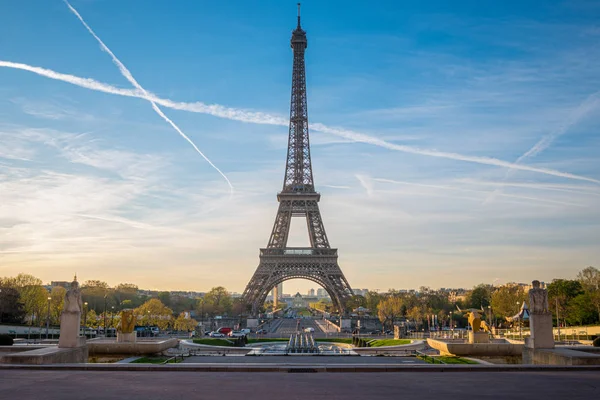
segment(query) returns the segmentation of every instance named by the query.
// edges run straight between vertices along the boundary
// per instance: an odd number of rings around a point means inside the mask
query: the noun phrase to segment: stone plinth
[[[137,334],[136,332],[126,333],[117,332],[117,343],[135,343],[137,339]]]
[[[552,315],[549,313],[532,313],[530,316],[530,338],[525,339],[525,346],[532,349],[553,349],[555,346],[553,335]]]
[[[489,343],[489,334],[486,332],[477,332],[469,331],[468,334],[468,343],[472,344],[477,343]]]
[[[73,348],[85,345],[85,338],[79,335],[81,313],[72,311],[62,311],[60,319],[60,327],[59,348]],[[81,339],[84,339],[82,345]]]
[[[18,364],[41,365],[63,363],[86,363],[88,359],[88,349],[86,345],[72,348],[59,348],[55,346],[48,347],[0,356],[0,363],[11,364]]]
[[[112,355],[120,354],[131,355],[139,355],[158,354],[170,348],[177,347],[179,341],[174,338],[159,340],[147,340],[135,342],[117,342],[105,339],[96,339],[88,341],[89,353],[91,355],[109,354]]]
[[[523,349],[523,344],[514,344],[504,340],[495,340],[490,343],[474,343],[476,344],[465,343],[461,340],[446,340],[426,339],[429,346],[439,351],[441,355],[470,356],[474,357],[483,356],[497,356],[501,357],[508,356],[521,356]]]

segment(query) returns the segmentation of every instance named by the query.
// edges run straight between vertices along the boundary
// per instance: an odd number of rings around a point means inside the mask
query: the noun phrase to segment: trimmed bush
[[[600,347],[600,337],[596,337],[598,338],[594,339],[592,343],[594,347]]]
[[[8,335],[4,334],[0,334],[0,346],[12,346],[14,342],[12,337]]]

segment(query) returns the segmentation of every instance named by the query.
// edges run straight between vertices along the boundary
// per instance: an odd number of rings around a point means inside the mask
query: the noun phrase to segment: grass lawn
[[[232,342],[228,340],[219,338],[212,338],[208,339],[193,339],[193,342],[196,344],[210,345],[217,346],[233,346]]]
[[[352,338],[326,338],[324,339],[315,339],[316,342],[328,342],[339,343],[352,344]]]
[[[459,357],[445,356],[440,356],[435,358],[439,359],[447,364],[479,364],[475,361],[474,361]]]
[[[168,360],[171,357],[166,357],[162,356],[164,357],[143,357],[132,362],[133,363],[158,364],[161,364]],[[181,359],[175,359],[168,361],[168,363],[177,363],[181,362]]]
[[[259,339],[248,339],[248,343],[250,344],[255,343],[274,342],[287,342],[290,340],[287,338],[261,338]]]
[[[469,360],[464,358],[453,356],[434,356],[435,360],[443,361],[444,363],[449,364],[479,364],[475,361]],[[425,357],[418,356],[417,358],[421,359],[429,363],[434,363],[432,359],[432,357],[428,357],[424,358]]]
[[[371,348],[372,347],[393,346],[403,345],[410,344],[412,340],[406,339],[376,339],[368,342]]]

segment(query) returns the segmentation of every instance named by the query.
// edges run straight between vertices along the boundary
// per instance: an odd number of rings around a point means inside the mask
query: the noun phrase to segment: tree
[[[510,317],[515,315],[518,311],[517,301],[520,304],[527,300],[527,294],[521,286],[503,286],[498,288],[492,293],[491,302],[492,313],[503,322],[505,317]]]
[[[600,322],[600,271],[592,266],[589,266],[578,273],[577,277],[583,288],[586,293],[589,294],[588,300],[591,305],[595,308],[597,315],[597,321],[592,322]]]
[[[379,303],[382,297],[376,292],[372,291],[368,291],[365,295],[365,303],[366,301],[365,307],[373,311],[378,309],[377,308]]]
[[[40,279],[28,274],[22,273],[13,278],[3,278],[3,285],[18,290],[20,301],[23,305],[23,309],[30,324],[40,324],[46,320],[40,317],[47,304],[48,291],[42,286],[42,282]]]
[[[476,308],[478,309],[485,308],[490,304],[493,288],[491,285],[483,284],[479,284],[467,295],[466,304],[468,308]]]
[[[0,322],[15,323],[21,323],[25,314],[23,305],[20,300],[19,292],[14,288],[2,285],[2,280],[0,280]]]
[[[125,308],[129,308],[136,307],[142,304],[143,302],[138,295],[138,286],[134,284],[126,283],[121,283],[116,286],[113,290],[113,294],[116,303],[115,306],[122,305],[118,309]],[[124,307],[122,306],[124,301],[129,301],[129,307]]]
[[[165,306],[159,299],[154,298],[147,301],[139,307],[134,310],[134,314],[137,315],[138,324],[149,326],[157,326],[161,329],[166,329],[170,324],[173,317],[173,313],[171,309]]]
[[[110,302],[108,297],[109,295],[110,289],[107,283],[102,281],[96,280],[88,280],[83,284],[81,290],[83,302],[88,302],[88,307],[95,310],[98,314],[104,312],[105,296],[107,296],[106,303],[107,301],[107,306],[113,305],[112,296],[110,296]]]
[[[56,325],[60,324],[60,316],[64,306],[64,301],[65,295],[67,291],[66,289],[60,286],[56,286],[52,288],[50,296],[51,297],[50,304],[50,309],[51,323],[56,324]]]
[[[581,325],[594,323],[597,319],[596,309],[591,298],[592,296],[589,292],[585,292],[578,295],[570,301],[565,316],[565,318],[570,325]]]
[[[348,301],[346,305],[346,306],[349,310],[353,310],[359,307],[366,307],[367,301],[366,303],[366,299],[363,296],[359,295],[353,295]]]
[[[209,292],[205,294],[204,299],[204,312],[213,315],[227,314],[231,312],[232,308],[232,300],[230,295],[224,287],[219,286],[212,288]]]
[[[157,296],[160,301],[167,306],[171,307],[171,297],[170,292],[166,291],[163,291],[158,293],[158,296]]]
[[[191,331],[195,329],[198,324],[199,323],[195,320],[189,317],[189,314],[187,313],[182,312],[177,318],[174,322],[174,329],[178,331]]]
[[[570,301],[579,295],[583,293],[582,284],[578,281],[574,280],[554,279],[547,287],[550,306],[553,312],[554,312],[557,307],[560,315],[565,323],[567,322],[567,317],[566,313],[569,306]]]
[[[396,319],[401,316],[401,314],[403,303],[402,299],[398,296],[387,296],[385,299],[380,301],[377,308],[378,317],[384,327],[388,323],[391,329],[393,329],[393,325]]]

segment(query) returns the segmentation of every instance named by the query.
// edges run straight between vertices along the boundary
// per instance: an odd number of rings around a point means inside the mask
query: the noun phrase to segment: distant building
[[[50,287],[52,288],[55,287],[62,287],[68,289],[70,286],[70,282],[62,281],[51,281]]]
[[[302,308],[306,308],[308,305],[307,301],[303,298],[301,294],[299,292],[294,296],[292,304],[292,308],[298,308],[298,309]]]
[[[324,288],[321,288],[317,289],[317,297],[320,298],[329,298],[329,296],[327,292]]]
[[[315,295],[315,289],[311,288],[312,289],[309,289],[307,294],[308,294],[309,297],[314,297]]]

